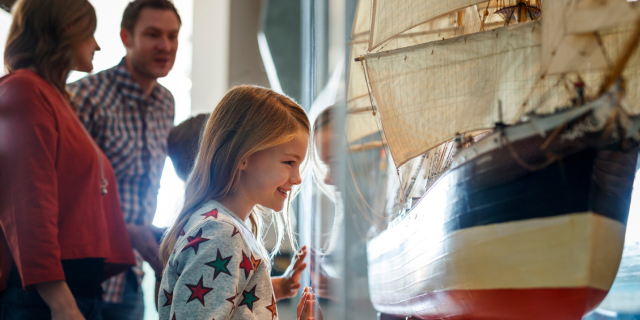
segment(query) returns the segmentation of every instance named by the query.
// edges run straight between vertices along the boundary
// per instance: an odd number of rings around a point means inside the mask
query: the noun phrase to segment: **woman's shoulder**
[[[25,91],[32,91],[43,87],[52,86],[36,73],[30,70],[26,69],[19,69],[8,74],[0,78],[0,87],[10,88],[14,90]]]
[[[51,112],[51,107],[52,101],[59,99],[53,86],[51,85],[34,72],[26,69],[21,69],[12,72],[0,78],[0,105],[7,107],[11,107],[13,111],[29,114],[36,114],[43,109],[47,111]],[[20,106],[20,108],[13,108],[14,106]]]

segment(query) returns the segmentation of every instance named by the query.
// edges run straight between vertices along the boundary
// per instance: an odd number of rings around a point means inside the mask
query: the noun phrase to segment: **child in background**
[[[211,113],[207,113],[191,117],[171,129],[168,138],[168,154],[178,177],[184,182],[186,182],[188,175],[192,171],[198,151],[203,131]]]
[[[252,86],[239,86],[230,90],[216,107],[207,123],[193,171],[187,180],[184,206],[161,245],[160,254],[164,269],[159,296],[159,314],[161,320],[178,319],[277,319],[276,299],[270,277],[270,259],[261,240],[262,215],[272,210],[277,212],[273,218],[276,222],[278,239],[274,252],[278,251],[285,228],[292,240],[287,210],[283,210],[285,201],[289,202],[292,188],[301,183],[300,166],[305,158],[309,141],[310,124],[304,110],[290,99],[268,89]],[[307,295],[302,305],[316,307],[314,297]],[[315,311],[303,313],[301,319],[310,319]]]

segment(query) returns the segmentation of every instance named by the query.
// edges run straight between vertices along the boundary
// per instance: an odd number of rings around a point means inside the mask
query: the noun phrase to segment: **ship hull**
[[[404,269],[414,269],[405,276],[394,279],[393,275],[404,272],[402,267],[388,265],[371,268],[370,275],[376,278],[370,286],[379,290],[381,294],[371,298],[377,309],[388,314],[408,316],[421,319],[579,319],[598,305],[606,295],[608,289],[615,278],[624,239],[624,224],[589,212],[571,214],[464,229],[451,233],[437,246],[421,255],[413,255],[411,250],[404,253],[414,259],[406,264]],[[376,274],[383,268],[386,274]],[[405,259],[396,256],[396,262]],[[389,280],[396,283],[380,283]]]
[[[510,134],[488,136],[489,141],[478,145],[478,151],[468,150],[463,160],[443,176],[408,214],[382,233],[368,242],[370,299],[377,310],[386,314],[426,319],[578,319],[595,308],[605,297],[613,282],[620,262],[638,150],[623,150],[615,139],[602,139],[602,131],[595,130],[570,141],[559,139],[543,148],[548,135],[523,135],[509,142],[499,141]],[[489,142],[500,147],[486,147]]]
[[[416,300],[415,304],[437,304],[443,301],[453,301],[457,303],[444,306],[426,315],[414,316],[414,318],[427,319],[539,319],[551,320],[581,319],[586,307],[593,309],[607,295],[606,291],[590,288],[551,288],[549,289],[524,289],[462,290],[430,293]],[[466,314],[459,309],[462,304],[469,310]]]

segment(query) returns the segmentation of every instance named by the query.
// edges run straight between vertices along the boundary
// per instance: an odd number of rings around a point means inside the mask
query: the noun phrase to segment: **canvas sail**
[[[356,63],[353,59],[358,56],[365,54],[367,45],[366,37],[360,36],[351,42],[351,57],[348,69],[347,102],[347,115],[345,121],[345,132],[348,143],[352,143],[379,131],[379,126],[376,121],[371,104],[371,100],[368,91],[361,63]]]
[[[346,119],[346,134],[348,143],[352,143],[381,130],[373,111],[361,62],[354,62],[354,58],[367,54],[369,36],[371,0],[360,0],[358,4],[352,32],[352,39],[350,45],[350,55],[348,71],[347,106],[348,113]],[[450,38],[463,33],[457,26],[456,15],[449,15],[421,25],[410,30],[389,42],[383,47],[378,50],[385,51],[416,45],[427,42]],[[479,31],[479,20],[477,12],[473,7],[465,11],[464,22],[465,20],[464,33],[467,29]]]
[[[368,50],[371,51],[392,38],[408,30],[427,22],[454,12],[461,11],[468,7],[481,3],[486,1],[470,0],[410,0],[406,1],[390,0],[373,0],[372,6],[371,25],[371,30]]]
[[[376,117],[372,114],[370,100],[368,95],[350,102],[350,106],[363,106],[359,108],[355,107],[348,111],[345,121],[346,132],[345,132],[347,140],[350,144],[370,135],[380,132],[382,128],[378,123]],[[377,135],[376,139],[381,139],[381,137]]]
[[[572,79],[559,76],[547,76],[541,79],[541,28],[539,22],[530,22],[461,37],[385,52],[366,55],[366,65],[370,83],[390,151],[397,166],[452,138],[455,134],[490,128],[498,121],[498,101],[503,104],[503,122],[514,123],[529,110],[550,111],[558,107],[569,105],[574,93],[570,90]],[[636,51],[624,72],[627,93],[623,101],[623,108],[632,115],[640,112],[640,58]],[[602,40],[608,56],[615,61],[620,54],[631,34],[632,25],[601,31]],[[587,96],[594,95],[604,76],[602,72],[592,72],[580,74],[587,86]]]
[[[545,1],[545,17],[542,21],[543,29],[542,37],[543,45],[543,69],[545,74],[561,74],[573,72],[587,72],[609,68],[610,63],[606,54],[599,45],[597,37],[595,33],[615,26],[628,24],[638,19],[638,13],[631,4],[624,0],[583,0],[579,1],[565,0]]]
[[[367,35],[367,40],[370,27],[371,15],[371,0],[360,0],[357,5],[356,12],[354,19],[354,22],[352,30],[352,38],[363,35]]]
[[[540,26],[536,23],[528,23],[387,52],[366,55],[366,64],[370,82],[390,150],[397,166],[452,138],[455,134],[488,128],[498,121],[498,101],[502,101],[503,106],[521,106],[534,87],[539,76],[540,50]],[[503,121],[514,122],[520,115],[518,108],[503,108]],[[545,79],[542,87],[551,88],[553,79]],[[551,103],[559,103],[557,95],[552,92]]]
[[[372,134],[379,131],[375,116],[374,116],[363,70],[360,63],[355,63],[354,58],[365,54],[368,46],[371,8],[371,0],[360,0],[357,5],[355,18],[352,30],[352,39],[350,45],[350,57],[348,66],[347,85],[347,115],[345,121],[345,131],[347,142],[352,143]]]
[[[346,135],[348,143],[352,143],[377,132],[381,129],[377,122],[376,116],[374,116],[368,89],[361,63],[354,61],[354,58],[366,54],[368,46],[368,24],[366,32],[361,29],[357,29],[360,24],[360,19],[369,21],[366,15],[361,14],[362,3],[370,3],[370,1],[365,0],[358,3],[358,11],[354,25],[354,34],[351,43],[351,47],[348,71],[347,100]],[[386,46],[388,50],[415,45],[416,44],[441,39],[444,37],[452,37],[455,32],[451,19],[440,19],[429,24],[425,24],[417,28],[406,35],[396,38]]]

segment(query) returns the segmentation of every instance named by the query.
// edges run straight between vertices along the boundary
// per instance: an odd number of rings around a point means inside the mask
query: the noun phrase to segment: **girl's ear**
[[[245,158],[240,164],[238,168],[240,169],[238,170],[245,170],[247,168],[248,158]]]

